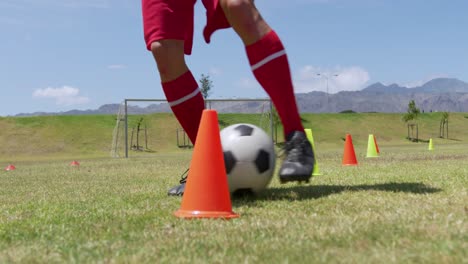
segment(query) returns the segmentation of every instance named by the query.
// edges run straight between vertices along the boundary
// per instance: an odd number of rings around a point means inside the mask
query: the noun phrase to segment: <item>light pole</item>
[[[327,107],[328,111],[330,110],[329,101],[329,86],[328,88],[329,76],[327,74],[317,73],[317,76],[322,76],[326,78],[326,85],[327,101]],[[331,76],[336,77],[340,76],[338,75],[340,74],[334,74]]]

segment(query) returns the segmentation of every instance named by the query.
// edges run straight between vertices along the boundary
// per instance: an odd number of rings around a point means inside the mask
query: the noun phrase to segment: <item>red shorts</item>
[[[184,50],[185,54],[191,54],[193,40],[194,8],[195,0],[142,0],[143,22],[145,43],[149,51],[153,42],[163,39],[171,39],[184,40]],[[230,27],[218,0],[202,0],[206,10],[207,19],[207,23],[204,29],[203,34],[206,42],[209,43],[212,33],[218,29]]]

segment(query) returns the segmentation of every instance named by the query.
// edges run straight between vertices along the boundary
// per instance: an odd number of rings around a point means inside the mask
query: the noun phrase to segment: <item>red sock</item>
[[[163,90],[170,106],[173,112],[193,144],[195,143],[199,125],[204,107],[204,100],[200,90],[199,91],[198,85],[191,72],[188,71],[176,79],[168,82],[162,83]]]
[[[288,61],[285,50],[279,38],[274,31],[271,31],[257,42],[246,47],[247,55],[254,75],[258,81],[270,97],[277,110],[283,124],[285,138],[291,131],[303,131],[304,129],[302,125],[298,110],[294,93]]]

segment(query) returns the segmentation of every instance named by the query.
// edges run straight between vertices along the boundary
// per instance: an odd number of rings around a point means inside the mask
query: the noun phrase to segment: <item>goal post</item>
[[[216,110],[223,120],[220,120],[220,126],[223,127],[236,123],[250,123],[261,128],[275,140],[275,136],[273,111],[273,104],[269,98],[261,98],[257,99],[251,98],[234,98],[232,99],[205,99],[205,108]],[[173,113],[166,99],[142,99],[130,98],[123,101],[117,114],[116,123],[113,133],[111,156],[129,158],[129,150],[134,148],[132,135],[132,142],[129,142],[129,133],[134,133],[134,129],[129,131],[130,124],[128,119],[136,115],[142,115],[158,113]],[[179,132],[184,130],[178,127],[175,131],[174,138],[179,139]],[[186,139],[185,133],[183,136],[184,144]],[[147,131],[145,125],[145,141]],[[140,146],[136,146],[137,151]]]

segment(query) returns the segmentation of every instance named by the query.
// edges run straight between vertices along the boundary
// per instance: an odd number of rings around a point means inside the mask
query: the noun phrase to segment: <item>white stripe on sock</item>
[[[253,65],[251,65],[251,70],[253,71],[261,67],[271,61],[275,59],[284,55],[286,55],[286,51],[284,50],[282,50],[270,55],[259,62]]]
[[[177,106],[178,105],[194,97],[199,93],[201,92],[198,86],[194,91],[187,95],[176,100],[169,102],[168,102],[171,107]]]

